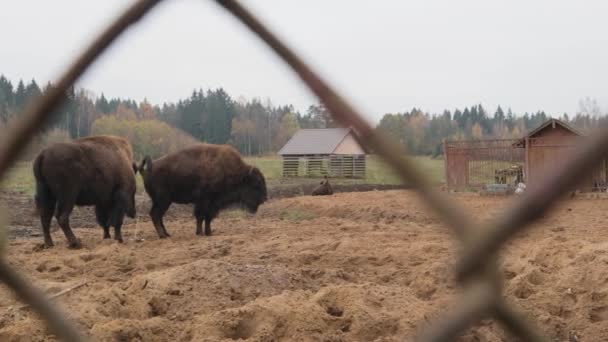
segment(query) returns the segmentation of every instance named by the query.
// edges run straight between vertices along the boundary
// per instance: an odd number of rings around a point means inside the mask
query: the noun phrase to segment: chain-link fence
[[[465,330],[483,319],[492,318],[500,322],[515,336],[528,341],[547,341],[532,321],[521,314],[502,296],[502,281],[497,262],[497,254],[501,246],[516,233],[526,228],[536,219],[552,207],[561,196],[577,185],[579,179],[588,173],[608,155],[608,129],[603,126],[576,147],[568,159],[540,181],[541,185],[530,190],[493,222],[483,225],[477,222],[454,202],[432,187],[431,183],[412,160],[399,153],[397,146],[376,132],[350,104],[324,81],[299,57],[274,35],[254,16],[234,0],[217,0],[217,3],[250,29],[286,62],[330,111],[334,119],[343,125],[353,127],[360,135],[364,144],[384,158],[389,165],[396,170],[402,179],[412,185],[427,204],[435,210],[463,244],[463,254],[456,266],[456,275],[463,288],[463,296],[453,310],[428,326],[418,338],[421,341],[445,341],[454,339]],[[46,95],[29,104],[24,113],[9,135],[3,137],[0,143],[0,177],[4,174],[36,132],[44,125],[52,111],[60,105],[62,95],[83,73],[88,67],[126,28],[135,23],[160,2],[160,0],[139,0],[130,7],[89,46]],[[0,259],[0,280],[6,284],[25,302],[44,318],[53,332],[63,341],[84,341],[77,330],[47,299],[4,260]]]

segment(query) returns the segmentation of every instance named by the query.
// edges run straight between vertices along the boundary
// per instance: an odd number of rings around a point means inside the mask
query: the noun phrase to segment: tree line
[[[232,144],[241,152],[248,155],[256,155],[276,152],[299,128],[322,128],[335,126],[328,113],[322,105],[311,105],[303,115],[291,105],[273,105],[269,100],[233,98],[222,88],[205,90],[201,89],[193,91],[189,97],[176,102],[153,105],[146,100],[139,102],[126,98],[107,98],[103,93],[97,97],[87,90],[70,88],[65,95],[60,108],[52,114],[46,130],[58,129],[66,132],[71,139],[90,135],[96,121],[109,116],[124,121],[159,121],[179,129],[200,141],[219,144]],[[47,92],[54,86],[50,83],[41,88],[34,79],[27,83],[21,80],[15,86],[4,76],[0,74],[0,126],[6,125],[20,114],[30,100]],[[104,132],[117,125],[111,121],[103,121]]]
[[[580,109],[572,118],[566,113],[559,115],[549,115],[543,111],[532,113],[515,114],[510,108],[505,111],[500,105],[492,113],[479,104],[462,109],[446,110],[439,114],[428,113],[416,108],[402,113],[389,113],[384,115],[376,128],[382,130],[398,143],[403,150],[418,155],[432,155],[436,156],[442,154],[442,139],[454,140],[505,139],[513,139],[520,138],[552,117],[557,118],[575,127],[582,131],[586,131],[600,124],[605,123],[608,119],[602,112],[595,101],[587,98],[579,103]]]
[[[156,135],[166,134],[173,128],[179,129],[196,140],[210,143],[234,145],[241,153],[248,155],[274,154],[298,129],[338,127],[322,104],[310,105],[303,114],[290,105],[274,105],[270,100],[233,98],[223,88],[194,90],[190,96],[176,102],[154,105],[145,100],[139,102],[126,98],[108,98],[103,94],[96,96],[87,90],[70,88],[65,94],[61,107],[52,114],[46,130],[62,130],[72,139],[100,133],[128,135],[138,141],[148,144],[154,141],[160,146],[176,146],[188,140],[178,134],[180,143],[165,141],[172,137],[155,138]],[[406,112],[384,114],[377,127],[399,143],[404,151],[421,155],[440,155],[442,139],[516,138],[533,129],[550,117],[544,112],[516,114],[510,109],[504,110],[500,106],[490,113],[481,103],[462,109],[446,110],[441,113],[429,113],[416,108]],[[16,85],[0,74],[0,127],[8,124],[21,113],[30,100],[47,92],[54,86],[50,83],[41,88],[34,79],[27,83],[20,79]],[[586,99],[580,103],[581,110],[571,118],[563,113],[559,118],[581,129],[591,128],[604,118],[596,102]],[[150,147],[143,146],[135,150],[147,151]],[[165,151],[159,146],[157,153]]]

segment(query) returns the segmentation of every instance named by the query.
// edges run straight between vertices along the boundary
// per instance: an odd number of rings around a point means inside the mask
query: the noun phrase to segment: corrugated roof
[[[279,150],[278,155],[295,155],[318,154],[332,154],[338,146],[343,140],[352,130],[348,128],[329,128],[327,129],[302,129],[295,133],[293,137]]]

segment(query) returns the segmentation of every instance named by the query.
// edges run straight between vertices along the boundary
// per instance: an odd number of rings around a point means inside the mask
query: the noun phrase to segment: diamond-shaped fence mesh
[[[286,62],[308,87],[323,103],[336,121],[357,131],[366,147],[378,154],[393,168],[404,181],[412,185],[426,203],[438,213],[445,223],[461,241],[463,254],[456,266],[456,275],[463,288],[463,295],[453,310],[427,325],[418,339],[422,341],[441,341],[452,340],[464,331],[484,319],[495,319],[516,337],[528,341],[545,341],[536,325],[517,311],[502,294],[502,281],[497,262],[497,254],[502,245],[516,233],[526,228],[555,204],[558,199],[576,186],[579,179],[588,173],[608,155],[608,129],[602,127],[576,146],[567,159],[544,177],[539,185],[530,190],[493,222],[483,224],[475,220],[445,195],[433,188],[430,181],[411,159],[402,155],[396,145],[379,134],[363,119],[362,115],[280,40],[266,28],[264,24],[235,0],[217,0],[216,2],[248,28]],[[119,17],[96,39],[68,69],[50,92],[28,105],[20,119],[7,136],[2,137],[0,144],[0,177],[4,174],[32,137],[45,123],[50,115],[60,104],[62,94],[84,73],[89,66],[126,28],[135,23],[158,4],[161,0],[141,0],[136,2]],[[4,260],[0,253],[0,280],[10,287],[21,300],[28,304],[46,321],[50,328],[62,341],[84,341],[83,337],[67,318],[52,305],[46,297]]]

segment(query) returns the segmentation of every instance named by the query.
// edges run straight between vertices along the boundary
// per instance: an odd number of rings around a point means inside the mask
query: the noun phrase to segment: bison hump
[[[251,169],[243,160],[238,152],[230,146],[224,145],[202,144],[198,144],[160,158],[153,162],[153,170],[167,177],[173,178],[172,182],[180,182],[184,181],[191,182],[196,179],[197,185],[214,191],[220,191],[224,190],[228,187],[239,184]],[[171,170],[167,174],[161,170]]]

